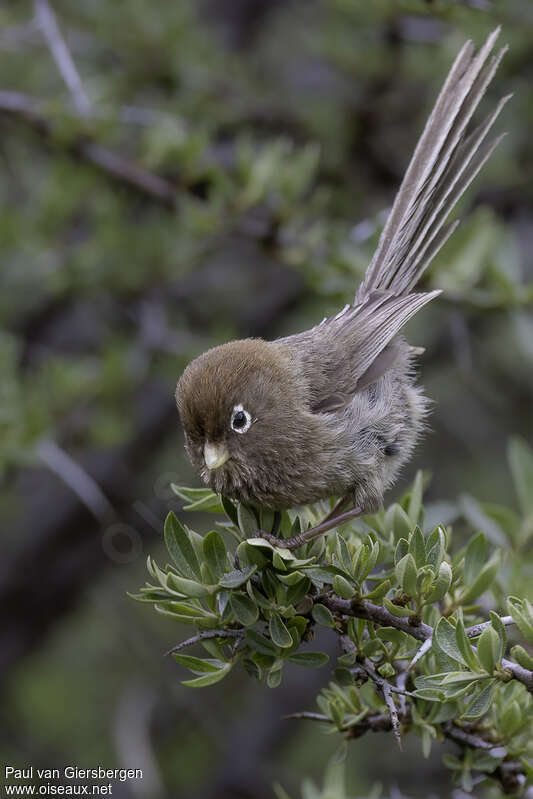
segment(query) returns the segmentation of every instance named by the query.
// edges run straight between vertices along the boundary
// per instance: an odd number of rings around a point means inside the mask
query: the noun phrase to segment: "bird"
[[[424,128],[391,209],[371,261],[351,303],[307,331],[268,341],[257,337],[231,341],[206,351],[187,365],[176,387],[176,402],[184,434],[185,449],[198,476],[212,491],[251,507],[278,511],[330,499],[338,501],[323,523],[290,541],[265,534],[266,539],[292,549],[357,515],[374,513],[382,506],[384,492],[392,486],[411,455],[425,425],[429,403],[417,381],[415,362],[422,349],[410,346],[401,332],[408,320],[442,292],[414,290],[427,267],[460,222],[447,220],[451,211],[504,136],[486,137],[511,94],[502,98],[488,116],[471,131],[469,123],[507,48],[493,53],[500,29],[494,30],[476,53],[473,43],[467,40],[455,59]]]

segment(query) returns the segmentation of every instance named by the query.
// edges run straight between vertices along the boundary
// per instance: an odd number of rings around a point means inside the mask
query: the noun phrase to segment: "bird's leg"
[[[355,507],[347,511],[341,512],[346,506],[350,502],[350,498],[345,497],[339,501],[331,511],[320,524],[290,538],[279,538],[271,534],[260,531],[260,536],[269,542],[271,545],[291,550],[295,549],[314,539],[319,537],[334,528],[363,514],[363,510],[359,507]]]

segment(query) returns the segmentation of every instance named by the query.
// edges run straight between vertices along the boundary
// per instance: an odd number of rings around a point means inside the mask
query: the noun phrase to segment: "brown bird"
[[[293,548],[355,515],[375,511],[412,452],[424,424],[428,403],[415,381],[413,359],[421,351],[411,347],[399,333],[408,320],[441,292],[412,292],[426,268],[459,223],[445,223],[449,213],[501,139],[485,140],[508,97],[502,99],[491,114],[468,135],[465,130],[498,66],[506,48],[490,56],[500,29],[493,32],[477,54],[469,40],[456,58],[425,127],[397,195],[375,253],[352,303],[307,331],[273,341],[258,339],[237,340],[209,350],[189,364],[177,384],[176,399],[185,435],[185,448],[202,481],[215,492],[249,505],[279,510],[333,497],[341,499],[323,524],[293,539],[269,539]]]

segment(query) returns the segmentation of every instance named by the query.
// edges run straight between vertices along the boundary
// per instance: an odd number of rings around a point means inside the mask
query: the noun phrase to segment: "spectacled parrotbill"
[[[471,41],[465,44],[453,64],[424,129],[392,207],[375,252],[353,302],[309,330],[272,341],[255,338],[233,341],[209,350],[188,364],[177,385],[176,397],[189,459],[205,484],[214,491],[249,505],[279,510],[333,497],[340,498],[339,510],[353,505],[352,514],[374,512],[410,456],[423,427],[428,403],[415,378],[414,360],[419,349],[410,347],[401,334],[402,326],[440,291],[416,292],[415,288],[425,269],[455,229],[458,221],[446,222],[451,210],[492,153],[499,140],[486,137],[508,97],[503,98],[481,124],[469,131],[469,123],[506,49],[491,55],[499,32],[495,30],[476,54]]]

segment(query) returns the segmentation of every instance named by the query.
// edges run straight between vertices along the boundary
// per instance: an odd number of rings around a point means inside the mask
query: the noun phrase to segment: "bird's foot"
[[[273,546],[293,550],[326,533],[334,528],[351,520],[363,514],[363,510],[357,506],[343,513],[336,514],[336,511],[346,503],[342,500],[325,519],[320,524],[290,538],[280,538],[260,530],[259,535],[266,540]]]

